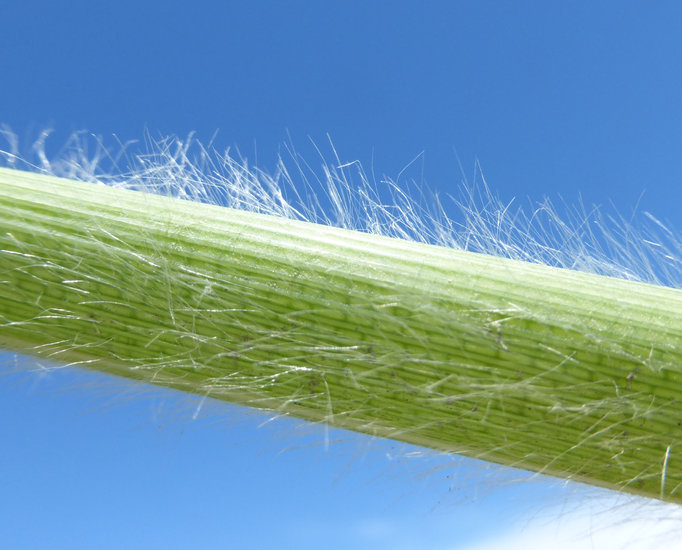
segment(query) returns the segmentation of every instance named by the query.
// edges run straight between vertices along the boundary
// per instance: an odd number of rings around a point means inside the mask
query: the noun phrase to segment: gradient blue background
[[[26,148],[44,127],[55,128],[54,148],[76,129],[123,139],[141,139],[146,131],[212,138],[219,148],[233,146],[265,168],[272,168],[284,140],[305,149],[309,138],[323,144],[329,133],[343,161],[359,160],[378,173],[394,177],[417,156],[411,175],[440,193],[454,192],[462,179],[457,157],[469,176],[478,158],[489,185],[504,200],[563,196],[567,202],[612,203],[627,217],[636,205],[679,228],[682,224],[682,8],[678,2],[405,1],[93,2],[6,1],[0,5],[0,119],[15,131]],[[0,545],[4,548],[320,548],[457,548],[519,520],[524,510],[584,498],[557,483],[507,484],[500,480],[517,475],[497,471],[491,476],[480,463],[412,458],[407,447],[285,422],[259,426],[267,419],[221,405],[205,404],[194,420],[200,400],[159,390],[142,389],[97,375],[68,371],[29,373],[30,362],[0,355]]]

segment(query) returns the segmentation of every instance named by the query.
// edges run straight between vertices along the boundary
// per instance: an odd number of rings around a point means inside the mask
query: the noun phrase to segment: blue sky
[[[682,6],[672,1],[541,2],[444,1],[244,2],[48,2],[11,0],[0,5],[0,74],[0,122],[10,125],[27,149],[39,130],[55,128],[49,147],[57,148],[73,131],[82,130],[126,140],[152,135],[196,133],[221,148],[234,147],[266,169],[274,166],[278,152],[287,140],[317,161],[309,140],[324,144],[330,135],[342,161],[359,160],[376,173],[396,177],[416,158],[406,174],[442,194],[455,193],[463,172],[471,177],[477,159],[490,186],[505,201],[563,197],[570,205],[581,196],[586,203],[612,204],[627,217],[635,207],[682,228],[682,137]],[[509,473],[487,470],[479,463],[412,457],[410,448],[334,431],[327,449],[324,431],[287,422],[262,425],[266,418],[221,405],[205,404],[194,421],[199,400],[165,391],[141,389],[91,373],[59,371],[35,375],[29,361],[2,356],[0,375],[0,472],[0,542],[7,548],[264,548],[317,548],[323,540],[328,548],[458,548],[505,530],[530,510],[581,502],[582,495],[557,483],[506,484]]]

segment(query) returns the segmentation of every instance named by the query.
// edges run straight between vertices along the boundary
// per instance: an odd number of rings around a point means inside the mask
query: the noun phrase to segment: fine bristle
[[[647,211],[624,215],[611,208],[583,204],[579,197],[572,203],[561,200],[557,207],[549,197],[523,205],[524,197],[503,203],[488,185],[477,163],[470,182],[462,173],[462,181],[444,198],[428,189],[425,183],[368,174],[358,161],[343,161],[330,140],[325,151],[316,146],[317,159],[306,159],[288,144],[270,171],[251,164],[247,158],[228,149],[220,151],[210,142],[206,145],[192,135],[183,139],[175,136],[154,138],[147,136],[143,143],[113,141],[109,145],[100,137],[82,132],[73,134],[53,156],[46,153],[49,131],[42,131],[27,154],[21,151],[16,135],[6,127],[1,131],[8,145],[0,152],[1,166],[30,170],[65,178],[163,194],[238,209],[497,256],[676,288],[682,288],[682,235]]]

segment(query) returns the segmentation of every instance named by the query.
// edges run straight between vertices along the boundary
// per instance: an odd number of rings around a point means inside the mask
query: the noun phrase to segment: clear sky
[[[471,177],[477,159],[490,186],[505,201],[563,197],[566,202],[613,203],[627,218],[635,207],[682,228],[682,7],[679,2],[416,1],[130,1],[115,2],[7,0],[0,5],[0,122],[10,126],[26,149],[42,128],[56,129],[49,146],[56,149],[73,131],[84,130],[125,141],[151,135],[196,133],[200,139],[235,148],[264,168],[272,168],[285,140],[317,159],[308,139],[323,145],[330,135],[342,161],[359,160],[379,176],[413,178],[441,194],[455,193],[464,173]],[[265,417],[161,390],[136,387],[95,374],[66,371],[30,373],[32,362],[3,355],[0,359],[0,544],[4,548],[320,548],[462,548],[502,533],[546,509],[583,508],[586,495],[557,483],[507,483],[520,475],[450,458],[417,457],[416,449],[289,422],[267,423]]]

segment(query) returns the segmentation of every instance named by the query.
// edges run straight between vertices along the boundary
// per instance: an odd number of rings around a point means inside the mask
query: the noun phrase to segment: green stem
[[[415,243],[137,192],[0,168],[0,347],[328,424],[558,476],[678,502],[682,500],[682,291]]]

